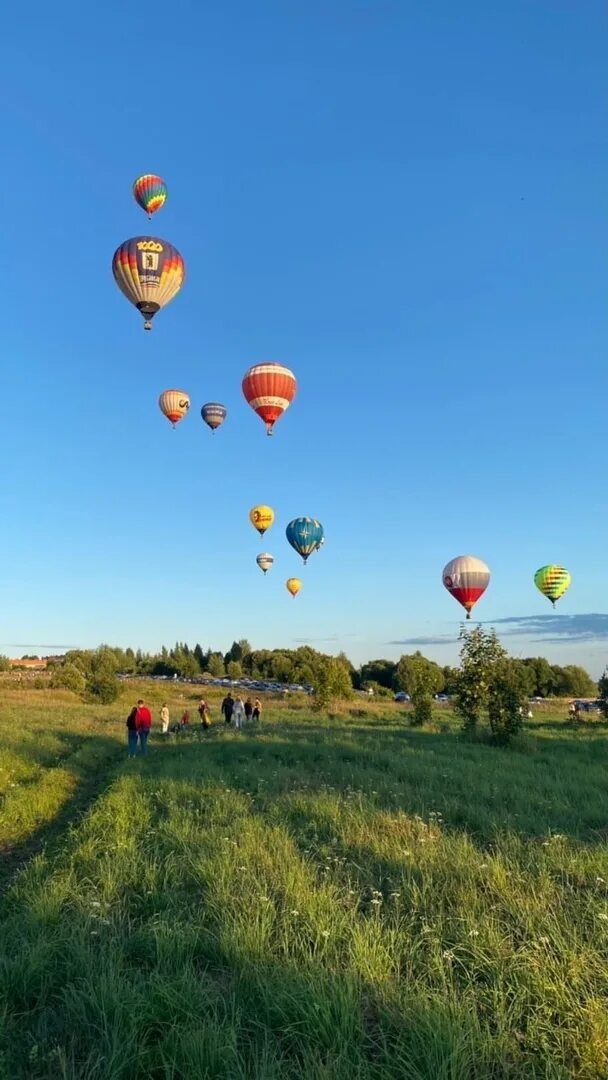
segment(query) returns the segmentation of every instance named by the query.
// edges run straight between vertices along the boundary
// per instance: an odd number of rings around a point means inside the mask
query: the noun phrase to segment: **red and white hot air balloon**
[[[161,411],[172,424],[174,428],[177,423],[185,417],[190,407],[190,397],[185,391],[177,389],[169,389],[160,394],[159,401],[159,407]]]
[[[268,435],[272,435],[272,430],[276,421],[290,405],[296,395],[297,387],[296,379],[292,371],[284,365],[274,362],[264,362],[251,367],[246,373],[242,382],[243,393],[248,403],[266,425]]]
[[[465,609],[467,613],[465,618],[470,619],[472,608],[485,592],[490,580],[490,571],[487,565],[479,558],[469,555],[461,555],[451,560],[444,568],[442,578],[444,586]]]

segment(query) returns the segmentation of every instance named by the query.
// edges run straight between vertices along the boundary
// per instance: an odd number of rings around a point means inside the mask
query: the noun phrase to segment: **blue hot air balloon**
[[[201,409],[201,415],[204,422],[214,431],[223,423],[226,417],[227,413],[225,406],[220,403],[214,402],[210,402],[203,405]]]
[[[302,557],[305,564],[311,552],[319,549],[324,539],[324,528],[318,520],[307,517],[293,519],[286,527],[286,536],[289,543]]]

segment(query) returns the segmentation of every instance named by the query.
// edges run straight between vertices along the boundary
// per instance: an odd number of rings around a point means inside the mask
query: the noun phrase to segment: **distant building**
[[[18,668],[32,670],[42,670],[46,668],[48,663],[48,658],[29,659],[21,658],[11,658],[9,661],[11,668]]]

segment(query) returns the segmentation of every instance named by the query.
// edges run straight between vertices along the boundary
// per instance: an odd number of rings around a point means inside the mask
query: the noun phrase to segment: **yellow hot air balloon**
[[[301,579],[295,578],[289,578],[286,582],[286,588],[294,599],[300,591],[302,587],[302,583]]]
[[[534,581],[536,586],[543,595],[550,600],[553,606],[555,606],[556,601],[562,597],[569,587],[571,583],[571,576],[568,570],[560,565],[552,564],[548,564],[538,569],[534,576]]]
[[[251,523],[261,536],[272,526],[275,517],[274,512],[271,507],[261,504],[252,508],[249,515]]]
[[[159,406],[164,415],[168,418],[174,427],[187,413],[190,407],[190,396],[185,392],[178,389],[170,389],[163,392],[159,398]]]

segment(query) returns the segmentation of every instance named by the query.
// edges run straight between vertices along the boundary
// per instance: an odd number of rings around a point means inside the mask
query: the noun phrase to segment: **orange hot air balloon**
[[[181,420],[185,417],[190,407],[190,397],[185,391],[176,389],[171,389],[163,392],[159,398],[159,407],[163,413],[170,421],[174,427]]]
[[[242,382],[243,393],[248,403],[266,425],[268,435],[272,434],[274,424],[295,398],[297,387],[296,379],[292,371],[283,365],[275,362],[264,362],[250,368],[245,375]]]
[[[295,578],[289,578],[286,582],[286,587],[294,599],[298,594],[302,587],[302,583],[301,579]]]

